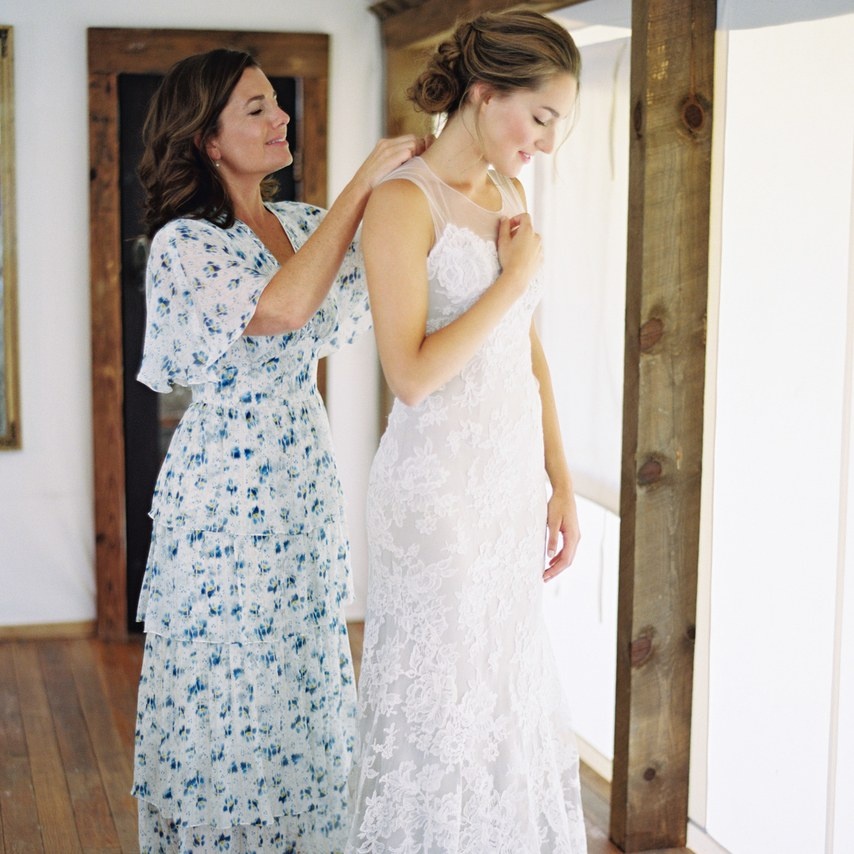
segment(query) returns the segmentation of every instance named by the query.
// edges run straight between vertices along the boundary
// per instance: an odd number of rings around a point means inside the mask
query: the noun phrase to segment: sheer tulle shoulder
[[[501,207],[497,210],[489,210],[479,206],[462,193],[445,183],[430,167],[422,157],[415,157],[388,175],[385,180],[403,179],[412,182],[423,192],[428,201],[433,221],[435,238],[437,243],[449,224],[467,229],[482,239],[495,242],[498,223],[503,216],[513,216],[525,210],[525,205],[512,180],[493,171],[487,173],[498,189],[501,197]]]

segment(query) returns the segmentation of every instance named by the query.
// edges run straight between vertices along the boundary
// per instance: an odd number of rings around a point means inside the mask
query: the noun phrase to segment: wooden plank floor
[[[136,833],[136,803],[130,795],[136,694],[142,654],[141,639],[119,644],[87,639],[63,639],[0,641],[0,851],[4,854],[115,854],[138,851]],[[608,785],[585,767],[582,778],[590,854],[620,854],[608,840]],[[361,625],[351,627],[351,640],[357,664],[361,651]]]

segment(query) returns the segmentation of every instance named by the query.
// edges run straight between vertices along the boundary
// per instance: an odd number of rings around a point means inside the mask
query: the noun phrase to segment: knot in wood
[[[652,652],[652,634],[643,634],[630,643],[630,657],[632,667],[640,667],[648,660]]]
[[[638,471],[637,478],[638,485],[645,486],[652,485],[661,479],[663,472],[662,464],[659,460],[652,458],[643,463]]]
[[[664,331],[664,324],[661,319],[653,317],[646,321],[641,327],[639,337],[639,344],[641,352],[649,352],[659,342],[663,335]]]
[[[688,96],[682,103],[680,114],[681,120],[686,129],[693,135],[699,134],[704,128],[706,124],[706,115],[710,106],[708,102],[700,96],[695,93]]]
[[[657,773],[655,769],[651,767],[649,767],[644,770],[643,777],[645,781],[650,782],[655,779]]]
[[[643,123],[643,107],[640,98],[635,104],[632,115],[632,123],[636,138],[639,139],[642,137]]]

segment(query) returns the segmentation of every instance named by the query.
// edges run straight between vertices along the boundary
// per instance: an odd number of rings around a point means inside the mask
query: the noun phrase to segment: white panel
[[[846,536],[847,546],[844,568],[844,598],[840,611],[841,622],[840,629],[838,715],[838,730],[836,739],[831,745],[836,760],[835,777],[832,781],[833,790],[832,815],[832,854],[850,854],[854,849],[854,737],[854,454],[849,458],[848,481],[847,532]],[[854,451],[854,430],[852,428],[849,447]]]
[[[574,725],[586,758],[607,777],[613,753],[619,534],[619,491],[622,414],[623,321],[625,292],[625,260],[628,181],[628,112],[629,42],[628,38],[582,47],[582,92],[572,133],[551,159],[538,160],[533,181],[534,220],[545,241],[547,287],[537,322],[549,361],[565,445],[578,496],[582,538],[575,562],[559,579],[546,585],[546,615],[564,687],[572,708]]]
[[[713,124],[712,145],[706,364],[704,395],[703,448],[696,615],[692,706],[689,785],[689,819],[698,827],[704,827],[706,822],[710,648],[714,485],[714,448],[717,399],[717,358],[720,286],[723,162],[725,127],[727,54],[728,34],[718,30],[715,40],[715,64],[714,97],[716,118]]]
[[[854,67],[850,62],[854,16],[729,34],[721,273],[712,583],[707,832],[735,854],[770,851],[776,854],[816,854],[824,850],[837,548],[843,374],[846,326],[852,135],[854,131]]]
[[[354,599],[347,608],[347,618],[351,620],[364,620],[368,578],[365,503],[370,466],[378,443],[379,427],[379,408],[378,403],[380,370],[372,332],[368,333],[355,344],[333,355],[330,360],[327,382],[330,418],[337,462],[345,498],[345,510],[350,536]]]
[[[689,821],[687,832],[687,845],[692,854],[731,854],[695,824]]]
[[[718,26],[722,29],[734,29],[767,27],[800,21],[821,19],[851,13],[854,9],[854,0],[776,0],[752,0],[748,3],[743,0],[718,0]]]
[[[0,626],[63,622],[80,622],[94,619],[94,577],[90,569],[94,554],[94,540],[90,534],[92,523],[90,507],[63,496],[22,495],[12,496],[5,489],[0,505],[0,517],[9,534],[4,538],[0,547],[0,573],[2,588],[0,595]]]
[[[852,214],[849,280],[847,374],[847,398],[845,408],[846,430],[843,440],[844,481],[842,491],[840,522],[843,527],[840,545],[840,557],[838,583],[836,673],[836,714],[830,747],[832,772],[831,780],[829,825],[832,845],[829,850],[833,854],[848,854],[854,850],[854,819],[851,814],[854,803],[854,216]],[[852,184],[851,204],[854,211],[854,184]]]
[[[578,498],[579,516],[582,538],[573,564],[556,579],[545,584],[545,615],[563,686],[569,700],[575,730],[584,741],[609,762],[613,759],[619,545],[619,518],[608,510],[583,498]]]
[[[568,458],[578,492],[619,513],[627,203],[628,197],[628,89],[630,58],[628,38],[582,48],[582,82],[575,127],[551,160],[537,161],[535,221],[544,238],[547,284],[538,323],[551,371]]]
[[[576,3],[553,13],[553,17],[558,18],[566,27],[574,32],[576,28],[605,26],[627,28],[631,27],[631,0],[586,0],[586,2]]]

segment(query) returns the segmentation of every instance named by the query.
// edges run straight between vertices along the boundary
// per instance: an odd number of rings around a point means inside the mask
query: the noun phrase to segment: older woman
[[[286,136],[288,120],[267,77],[246,52],[218,50],[185,59],[170,69],[152,103],[145,129],[146,148],[140,170],[147,200],[147,223],[153,236],[147,274],[147,325],[140,380],[159,392],[178,384],[191,387],[193,400],[174,436],[156,486],[152,510],[154,530],[138,615],[145,622],[146,642],[139,697],[133,794],[139,799],[141,851],[340,851],[346,835],[346,781],[350,763],[355,696],[347,634],[341,611],[348,589],[348,545],[328,424],[315,381],[317,360],[369,326],[368,304],[353,238],[374,184],[424,146],[412,136],[381,141],[328,212],[296,202],[272,203],[269,175],[293,161]]]

